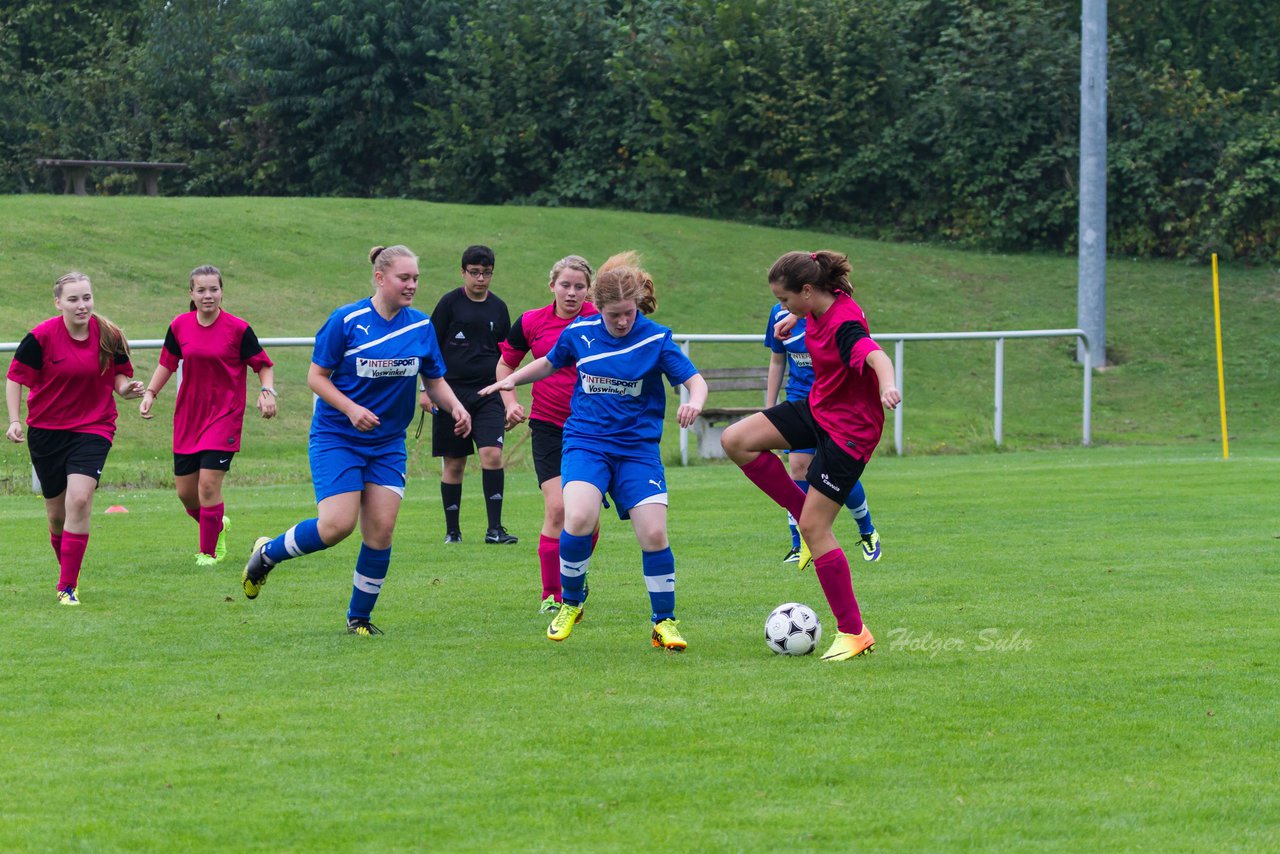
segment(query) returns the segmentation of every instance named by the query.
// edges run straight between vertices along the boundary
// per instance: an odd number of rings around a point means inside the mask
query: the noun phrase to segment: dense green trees
[[[166,183],[170,192],[398,196],[473,202],[608,206],[830,227],[904,238],[946,239],[985,246],[1069,250],[1075,243],[1079,0],[560,0],[137,0],[0,2],[0,192],[50,187],[53,179],[34,170],[34,156],[128,157],[187,161],[192,168]],[[1198,4],[1184,0],[1111,0],[1109,245],[1116,252],[1199,257],[1210,251],[1273,259],[1280,251],[1280,6],[1269,0]]]

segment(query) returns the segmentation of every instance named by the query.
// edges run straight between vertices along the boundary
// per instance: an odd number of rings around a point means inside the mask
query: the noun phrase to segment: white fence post
[[[1002,422],[1003,416],[1004,347],[1004,338],[997,338],[995,349],[994,410],[994,439],[996,447],[1001,447],[1003,433]]]
[[[895,376],[900,394],[903,394],[903,401],[895,408],[893,417],[894,421],[894,445],[897,456],[903,456],[905,447],[904,440],[904,427],[905,415],[903,409],[905,404],[904,381],[904,340],[900,338],[895,342],[895,355],[894,360]]]

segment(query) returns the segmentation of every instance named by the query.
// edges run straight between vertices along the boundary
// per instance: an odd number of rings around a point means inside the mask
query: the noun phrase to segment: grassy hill
[[[404,242],[420,254],[423,280],[417,306],[429,312],[440,294],[457,285],[460,249],[477,242],[494,246],[498,259],[494,288],[515,313],[547,302],[546,271],[559,256],[578,252],[598,264],[617,250],[638,249],[656,279],[660,306],[654,318],[679,332],[760,333],[772,300],[763,277],[770,263],[785,250],[827,247],[848,253],[854,265],[856,296],[869,315],[874,333],[1073,327],[1076,323],[1076,268],[1074,258],[1037,255],[994,255],[675,217],[589,210],[461,206],[388,200],[24,196],[0,198],[0,341],[14,341],[51,312],[50,285],[61,273],[78,268],[93,277],[99,308],[136,339],[161,338],[169,320],[186,307],[186,273],[197,264],[213,263],[225,271],[227,309],[249,319],[261,337],[312,335],[333,307],[369,293],[369,246]],[[1114,259],[1109,268],[1107,335],[1112,366],[1094,378],[1094,444],[1192,442],[1212,451],[1220,444],[1210,272],[1203,266]],[[992,343],[911,343],[905,354],[906,442],[908,454],[992,451]],[[1230,429],[1235,443],[1273,443],[1280,339],[1275,319],[1280,297],[1280,270],[1227,266],[1221,276]],[[1005,449],[1026,449],[1077,444],[1080,440],[1080,369],[1073,361],[1074,341],[1014,341],[1006,344]],[[303,381],[308,352],[276,350],[283,419],[276,423],[251,422],[238,476],[263,480],[306,475],[301,448],[311,402]],[[167,473],[168,437],[163,418],[145,425],[124,406],[108,482],[161,483]],[[760,346],[696,344],[691,356],[703,367],[766,362]],[[26,450],[6,444],[0,452],[0,478],[11,487],[27,482]],[[155,351],[139,351],[135,360],[144,379],[156,365]],[[522,430],[510,442],[516,468],[525,454]],[[429,469],[429,440],[423,439],[415,464]]]

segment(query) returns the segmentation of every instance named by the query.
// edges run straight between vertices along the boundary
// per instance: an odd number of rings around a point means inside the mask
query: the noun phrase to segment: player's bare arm
[[[696,373],[682,384],[689,394],[689,401],[678,408],[677,415],[677,421],[682,428],[691,427],[705,406],[708,394],[708,386],[706,381],[700,373]]]
[[[541,357],[506,377],[478,391],[481,396],[486,396],[496,392],[513,391],[517,386],[532,383],[550,376],[556,370],[546,357]]]
[[[891,410],[896,408],[902,399],[901,393],[896,386],[896,381],[893,364],[887,355],[881,350],[876,350],[867,356],[866,362],[875,372],[879,381],[881,402],[884,407]]]
[[[379,426],[380,420],[376,414],[364,407],[357,404],[340,391],[331,380],[333,370],[319,366],[313,362],[308,368],[308,386],[320,398],[347,416],[353,426],[360,432],[368,432]]]
[[[513,389],[512,390],[500,389],[499,392],[503,401],[505,410],[505,428],[510,429],[526,420],[527,416]],[[499,360],[495,372],[496,379],[499,384],[516,370],[511,367],[503,360]]]
[[[451,414],[455,422],[454,433],[460,436],[468,436],[471,431],[471,417],[464,406],[458,399],[446,380],[442,377],[429,379],[424,377],[425,395],[434,405]],[[427,408],[425,402],[419,401],[423,409]]]

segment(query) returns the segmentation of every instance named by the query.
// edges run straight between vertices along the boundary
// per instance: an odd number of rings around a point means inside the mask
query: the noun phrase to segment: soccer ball
[[[822,632],[821,624],[815,612],[806,605],[798,603],[786,603],[777,607],[769,614],[765,624],[765,640],[770,649],[777,654],[800,656],[810,654],[820,643]]]

